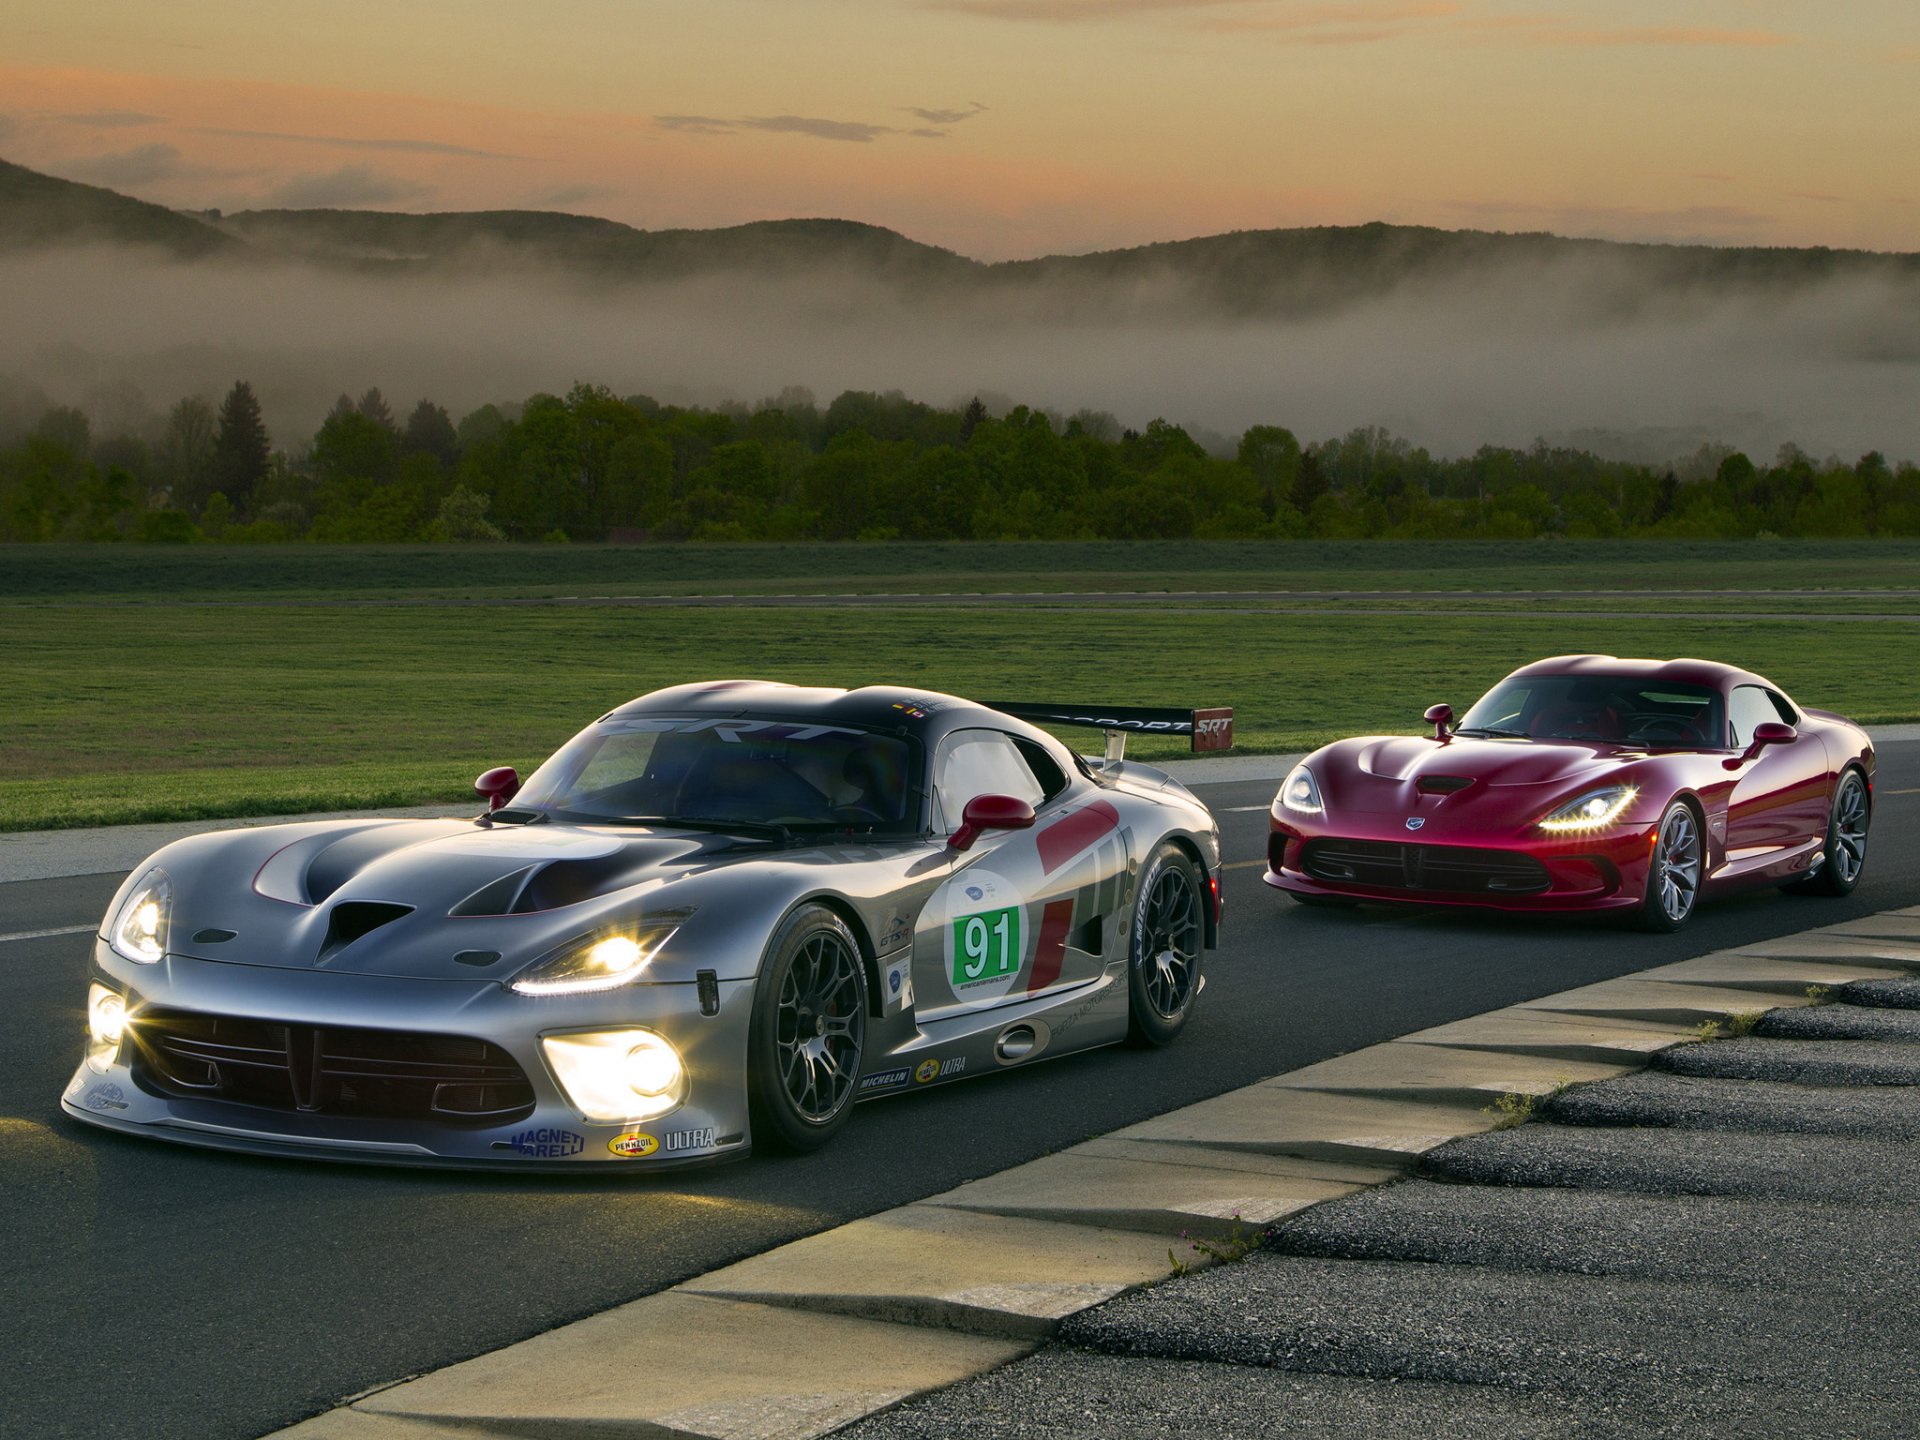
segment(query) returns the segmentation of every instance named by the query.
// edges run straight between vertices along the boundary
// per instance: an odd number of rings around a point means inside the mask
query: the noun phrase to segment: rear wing
[[[1069,703],[1007,702],[981,702],[992,709],[1029,722],[1102,729],[1106,734],[1106,759],[1111,762],[1123,759],[1128,734],[1188,738],[1193,754],[1229,750],[1233,742],[1233,710],[1229,707],[1186,709],[1122,706],[1092,706]]]

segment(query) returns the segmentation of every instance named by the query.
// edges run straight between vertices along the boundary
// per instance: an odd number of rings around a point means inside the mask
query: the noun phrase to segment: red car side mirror
[[[481,774],[474,783],[475,794],[488,802],[489,812],[500,809],[511,801],[521,788],[521,782],[514,767],[507,766],[491,769]]]
[[[1444,741],[1449,740],[1451,732],[1449,728],[1454,717],[1454,711],[1449,704],[1441,703],[1430,707],[1424,714],[1425,721],[1435,726],[1435,740]]]
[[[960,852],[968,850],[984,832],[991,830],[1027,829],[1035,823],[1035,813],[1031,805],[1015,797],[993,794],[982,794],[968,801],[963,810],[963,822],[948,839],[947,848]]]

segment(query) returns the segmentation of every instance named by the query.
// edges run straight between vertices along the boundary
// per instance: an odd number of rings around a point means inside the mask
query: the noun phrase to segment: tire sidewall
[[[857,1081],[835,1113],[823,1122],[800,1115],[785,1090],[776,1065],[777,1013],[781,985],[805,942],[823,931],[837,937],[855,958],[862,1063],[870,1018],[870,998],[863,953],[848,925],[837,913],[817,903],[798,907],[780,923],[769,942],[755,985],[746,1056],[751,1139],[755,1147],[801,1153],[822,1147],[848,1122],[858,1095]]]
[[[1863,792],[1867,818],[1867,834],[1870,839],[1873,815],[1871,793],[1859,771],[1851,767],[1843,772],[1840,781],[1836,786],[1830,807],[1822,871],[1814,880],[1826,894],[1843,897],[1851,894],[1864,876],[1865,854],[1861,860],[1861,868],[1851,880],[1843,879],[1838,862],[1840,843],[1838,824],[1842,799],[1849,784],[1859,786]]]
[[[1130,1023],[1129,1036],[1136,1043],[1155,1047],[1169,1045],[1183,1030],[1190,1017],[1198,996],[1204,949],[1204,916],[1200,946],[1196,947],[1194,962],[1194,983],[1177,1017],[1161,1017],[1148,1000],[1144,973],[1147,911],[1157,882],[1170,866],[1186,872],[1197,906],[1206,904],[1198,868],[1187,852],[1170,842],[1160,843],[1141,872],[1130,914],[1127,948],[1127,973]]]

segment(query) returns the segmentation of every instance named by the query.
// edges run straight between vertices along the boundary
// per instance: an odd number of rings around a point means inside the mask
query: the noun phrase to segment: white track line
[[[4,934],[0,934],[0,943],[72,935],[97,931],[98,927],[92,924],[54,928]]]

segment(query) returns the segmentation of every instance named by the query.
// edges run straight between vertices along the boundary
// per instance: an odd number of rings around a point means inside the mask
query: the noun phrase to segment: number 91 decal
[[[1023,970],[1025,959],[1025,910],[1015,889],[1002,877],[970,870],[947,889],[947,979],[956,998],[969,1004],[999,999],[1013,989]]]

